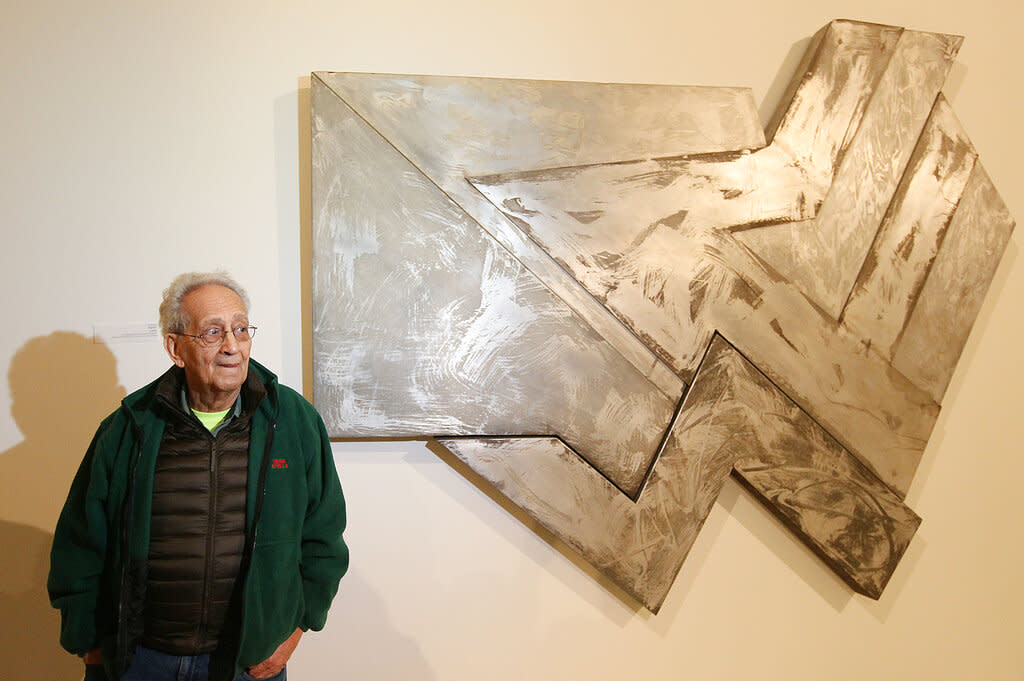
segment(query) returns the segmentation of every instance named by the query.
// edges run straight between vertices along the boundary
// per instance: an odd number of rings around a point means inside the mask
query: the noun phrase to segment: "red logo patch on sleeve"
[[[288,467],[287,461],[284,459],[273,459],[271,467],[273,469],[287,469]]]

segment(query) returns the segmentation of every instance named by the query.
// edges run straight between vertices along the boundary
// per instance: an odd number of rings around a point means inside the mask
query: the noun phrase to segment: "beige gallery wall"
[[[161,289],[179,270],[227,266],[250,288],[259,335],[254,354],[296,387],[302,384],[309,228],[308,73],[319,69],[580,80],[750,86],[766,120],[811,35],[831,18],[855,18],[967,36],[945,91],[1015,217],[1024,216],[1024,138],[1018,125],[1024,111],[1024,12],[1018,0],[950,1],[607,2],[576,0],[250,2],[0,2],[0,264],[3,318],[0,361],[9,389],[0,393],[0,672],[4,679],[77,679],[77,665],[54,645],[57,624],[42,591],[49,540],[64,492],[99,417],[168,365],[158,342],[92,343],[93,325],[152,323]],[[338,443],[334,450],[349,502],[353,562],[325,631],[305,638],[290,669],[292,679],[508,680],[539,679],[1024,679],[1024,592],[1021,588],[1024,478],[1020,299],[1024,291],[1019,237],[1013,238],[971,338],[907,501],[925,520],[881,601],[855,596],[734,484],[728,483],[662,611],[656,618],[596,581],[586,569],[547,543],[418,442]]]

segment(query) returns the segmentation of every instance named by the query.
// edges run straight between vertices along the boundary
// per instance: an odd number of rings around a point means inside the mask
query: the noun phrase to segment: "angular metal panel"
[[[835,319],[839,317],[896,188],[962,41],[961,37],[905,30],[901,34],[884,72],[868,103],[859,125],[849,130],[857,132],[843,154],[831,188],[814,221],[768,226],[739,233],[737,237]]]
[[[585,165],[623,158],[646,158],[670,153],[687,154],[764,145],[764,136],[759,127],[756,107],[748,89],[560,82],[503,79],[337,73],[316,73],[316,79],[325,84],[530,270],[671,399],[676,400],[686,385],[640,341],[469,184],[466,177],[516,169]],[[581,222],[592,218],[579,214]]]
[[[657,612],[732,468],[747,486],[846,581],[861,593],[877,598],[897,565],[920,520],[889,490],[719,335],[714,336],[645,487],[635,503],[624,496],[561,442],[552,438],[467,438],[438,440],[506,496],[652,611]]]
[[[731,339],[736,337],[735,345],[794,400],[901,496],[906,494],[938,416],[939,405],[852,334],[812,304],[800,291],[776,279],[753,258],[743,265],[731,295],[719,299],[708,311],[709,324]],[[731,251],[741,248],[734,241],[721,247],[726,262],[744,262]]]
[[[318,206],[313,240],[321,246],[314,261],[314,398],[333,437],[391,437],[488,433],[558,434],[628,493],[636,493],[676,404],[642,376],[451,201],[331,93],[314,82],[314,203]]]
[[[851,141],[889,63],[903,30],[897,27],[838,20],[827,25],[805,72],[795,74],[799,82],[772,138],[771,144],[788,151],[797,165],[806,168],[811,180],[823,193],[828,191],[840,158]]]
[[[896,344],[941,244],[974,165],[977,155],[946,100],[941,95],[936,104],[859,276],[841,318],[845,325],[866,340],[887,359],[891,359]]]
[[[557,441],[536,442],[532,439],[444,439],[438,440],[505,495],[656,614],[731,470],[737,454],[730,446],[736,431],[744,427],[744,406],[731,398],[729,367],[709,365],[709,370],[694,381],[671,428],[663,450],[637,502],[618,493],[605,479]]]
[[[745,409],[745,428],[735,434],[734,448],[740,453],[734,472],[759,499],[857,592],[878,599],[920,524],[920,519],[903,501],[856,458],[747,361],[735,354],[728,360],[734,364],[735,398]]]
[[[888,65],[900,30],[871,24],[834,22],[824,35],[770,146],[759,150],[510,173],[470,178],[475,186],[651,348],[685,380],[690,380],[713,332],[721,328],[773,378],[897,491],[906,493],[939,410],[928,395],[891,370],[889,363],[869,355],[862,343],[809,303],[798,299],[793,285],[770,275],[758,258],[735,243],[747,231],[757,232],[759,223],[810,220],[826,193],[837,162],[856,131],[868,102]],[[940,36],[928,41],[913,40],[907,52],[921,51],[919,43],[947,45],[957,39]],[[922,51],[945,65],[948,48]]]
[[[810,217],[806,192],[810,186],[806,174],[776,147],[749,153],[737,153],[536,171],[471,178],[473,184],[649,346],[685,380],[690,380],[713,330],[699,315],[705,302],[729,283],[717,273],[715,253],[706,246],[718,228],[733,224],[747,224],[757,219],[798,220]]]
[[[756,106],[748,88],[543,81],[539,80],[380,74],[317,72],[317,77],[434,179],[453,177],[463,181],[466,176],[565,166],[576,166],[668,155],[693,154],[764,145],[764,135],[759,126]]]
[[[948,384],[1015,225],[1012,217],[980,162],[976,162],[940,250],[933,263],[895,354],[893,365],[917,385],[928,391],[936,401],[940,401]]]
[[[961,38],[839,20],[819,32],[765,148],[749,93],[740,90],[357,74],[315,74],[313,83],[315,399],[336,436],[434,436],[653,611],[661,604],[729,469],[857,591],[878,597],[920,521],[901,502],[933,428],[944,388],[1014,224],[982,171],[943,101],[923,139],[916,140]],[[862,275],[843,324],[836,319],[859,271]]]

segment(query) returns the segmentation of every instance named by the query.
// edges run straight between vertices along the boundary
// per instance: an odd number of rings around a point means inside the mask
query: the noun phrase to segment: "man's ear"
[[[175,365],[183,368],[185,363],[180,354],[178,344],[180,341],[179,337],[175,334],[169,334],[165,335],[164,342],[165,349]]]

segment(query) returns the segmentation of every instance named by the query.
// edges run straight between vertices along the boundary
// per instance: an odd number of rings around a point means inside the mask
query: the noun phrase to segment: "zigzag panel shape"
[[[656,613],[730,472],[854,590],[878,599],[921,521],[902,501],[936,421],[943,393],[1015,225],[940,89],[963,39],[859,22],[834,20],[817,34],[766,137],[745,89],[316,72],[313,81],[314,400],[333,437],[433,437],[652,612]]]

